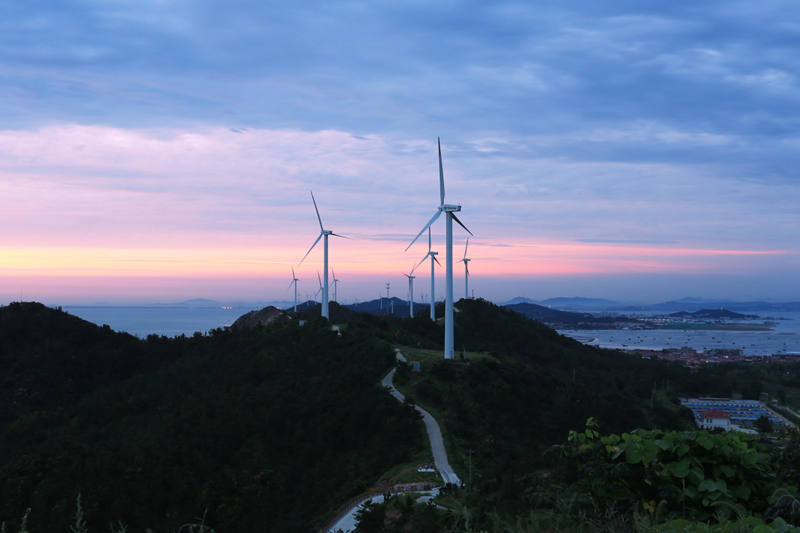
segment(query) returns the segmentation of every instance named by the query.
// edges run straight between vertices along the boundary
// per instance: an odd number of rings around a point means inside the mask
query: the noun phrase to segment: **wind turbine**
[[[315,303],[317,297],[323,290],[323,286],[321,278],[319,272],[318,273],[319,289],[315,292],[314,297],[313,296]]]
[[[409,284],[409,308],[410,318],[414,318],[414,299],[413,286],[413,282],[416,277],[413,274],[414,269],[408,274],[403,273],[404,276],[408,278]]]
[[[468,286],[469,279],[469,275],[468,264],[471,259],[467,257],[467,253],[469,238],[467,238],[466,241],[463,259],[458,262],[464,262],[465,270],[465,299],[469,299],[469,284]]]
[[[415,269],[421,265],[430,257],[431,259],[431,281],[430,304],[430,317],[432,321],[436,321],[435,312],[435,263],[440,264],[436,256],[439,253],[431,250],[431,236],[430,227],[428,227],[428,251],[419,263],[412,269],[412,274]]]
[[[339,279],[337,279],[335,275],[335,271],[332,271],[333,282],[334,286],[334,296],[333,301],[337,302],[338,304],[338,291],[337,291]]]
[[[300,262],[300,265],[320,240],[324,237],[324,258],[323,271],[325,272],[324,281],[322,285],[322,297],[321,314],[325,319],[329,318],[329,305],[328,262],[328,235],[345,238],[343,236],[336,234],[333,231],[324,229],[314,196],[311,190],[312,203],[313,202],[318,219],[321,231],[319,235]]]
[[[437,220],[442,213],[446,213],[446,286],[445,309],[445,334],[444,359],[454,359],[453,316],[453,274],[452,225],[453,219],[472,236],[472,234],[454,213],[461,211],[461,206],[454,204],[445,204],[445,192],[440,140],[437,136],[439,167],[440,203],[435,214],[411,242],[406,250]]]
[[[289,285],[290,287],[294,284],[294,312],[296,315],[297,311],[297,283],[299,280],[296,276],[293,267],[292,268],[292,280]]]

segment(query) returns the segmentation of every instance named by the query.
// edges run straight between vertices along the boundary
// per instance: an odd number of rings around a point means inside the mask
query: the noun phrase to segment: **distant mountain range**
[[[647,312],[673,312],[680,311],[693,312],[710,309],[723,309],[731,311],[800,311],[800,302],[789,301],[785,302],[749,301],[740,301],[718,300],[695,297],[690,297],[651,304],[629,303],[597,298],[567,297],[552,298],[540,301],[522,297],[516,297],[499,305],[507,307],[522,303],[539,305],[551,308],[562,310],[592,312],[628,312],[632,311]]]
[[[602,311],[627,305],[627,304],[616,301],[606,299],[575,297],[559,297],[538,301],[523,297],[516,297],[499,305],[506,306],[524,303],[538,305],[551,308],[569,310],[592,311]]]
[[[586,312],[573,312],[560,310],[532,303],[522,302],[503,306],[531,318],[547,324],[555,328],[578,328],[583,329],[606,328],[614,325],[616,317],[603,316],[599,316]]]
[[[519,296],[498,304],[506,307],[521,304],[531,304],[555,310],[598,313],[605,312],[627,313],[632,312],[667,313],[683,311],[692,312],[708,309],[724,309],[730,311],[787,311],[800,312],[800,301],[773,302],[757,300],[751,301],[735,301],[690,297],[651,304],[628,302],[599,298],[571,297],[558,297],[539,300]],[[87,305],[73,305],[67,307],[168,307],[191,308],[217,308],[225,306],[240,309],[259,309],[269,306],[285,309],[293,307],[293,301],[221,301],[203,298],[197,298],[176,302],[123,305],[103,302]],[[377,314],[386,314],[385,305],[394,306],[394,315],[408,315],[408,300],[396,297],[371,300],[345,305],[356,311]],[[429,302],[415,302],[415,306],[427,307]],[[298,303],[298,306],[308,306],[310,302]]]

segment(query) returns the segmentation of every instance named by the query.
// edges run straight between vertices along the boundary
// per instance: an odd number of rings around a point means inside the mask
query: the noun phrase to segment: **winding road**
[[[424,409],[415,405],[415,409],[421,414],[427,431],[435,465],[445,483],[450,483],[461,486],[462,482],[449,464],[440,427],[432,415]],[[333,533],[341,529],[346,533],[353,531],[356,525],[355,515],[361,505],[370,500],[379,503],[383,501],[383,495],[377,495],[359,500],[354,504],[328,529],[328,533]],[[382,386],[386,387],[391,395],[401,402],[405,401],[405,396],[396,389],[393,384],[393,378],[397,369],[393,368],[381,381]],[[397,360],[407,362],[406,357],[396,348],[395,351]],[[426,496],[429,500],[431,495]],[[435,489],[435,494],[439,489]]]

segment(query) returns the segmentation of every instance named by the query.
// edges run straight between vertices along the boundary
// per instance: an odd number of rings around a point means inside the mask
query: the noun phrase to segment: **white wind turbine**
[[[453,359],[454,355],[453,320],[453,274],[452,225],[453,219],[472,236],[472,234],[460,220],[454,214],[461,211],[461,206],[454,204],[445,204],[445,192],[440,141],[437,136],[439,164],[440,203],[435,214],[411,242],[406,250],[418,239],[420,235],[434,223],[442,213],[446,213],[446,286],[445,309],[445,336],[444,359]]]
[[[321,231],[319,235],[300,262],[300,265],[320,240],[324,237],[324,258],[323,271],[325,272],[324,281],[322,284],[322,295],[321,314],[325,319],[329,318],[329,303],[328,264],[328,236],[331,235],[344,238],[344,236],[336,234],[333,231],[324,229],[314,196],[312,190],[311,194]]]
[[[428,251],[419,263],[412,269],[412,273],[430,257],[431,269],[431,281],[430,304],[430,319],[435,322],[436,319],[435,314],[435,263],[440,264],[436,256],[439,253],[431,250],[431,236],[430,227],[428,227]]]
[[[337,288],[338,290],[338,284],[341,280],[337,279],[335,275],[335,271],[332,270],[332,274],[334,287],[334,296],[333,301],[337,302],[338,304],[338,293]]]
[[[467,238],[466,241],[463,259],[458,262],[464,262],[465,270],[465,299],[469,299],[469,275],[468,264],[471,259],[467,257],[467,253],[469,238]]]
[[[408,274],[403,273],[404,276],[408,278],[409,284],[409,314],[410,318],[414,318],[414,299],[413,286],[413,282],[416,277],[413,274],[414,269]]]
[[[294,286],[294,313],[297,313],[297,283],[299,280],[296,276],[293,267],[292,268],[292,280],[289,285],[290,288],[293,284]]]
[[[322,292],[323,292],[323,286],[321,278],[319,273],[318,271],[318,276],[319,288],[315,293],[313,298],[315,303],[318,295]]]

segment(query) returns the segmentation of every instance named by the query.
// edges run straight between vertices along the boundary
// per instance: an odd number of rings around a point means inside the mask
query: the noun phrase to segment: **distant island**
[[[581,330],[588,329],[686,329],[709,330],[760,331],[771,331],[774,327],[774,322],[768,321],[757,315],[739,313],[725,309],[703,309],[695,311],[679,311],[667,314],[661,314],[648,316],[565,311],[527,302],[508,304],[503,306],[557,329]]]

